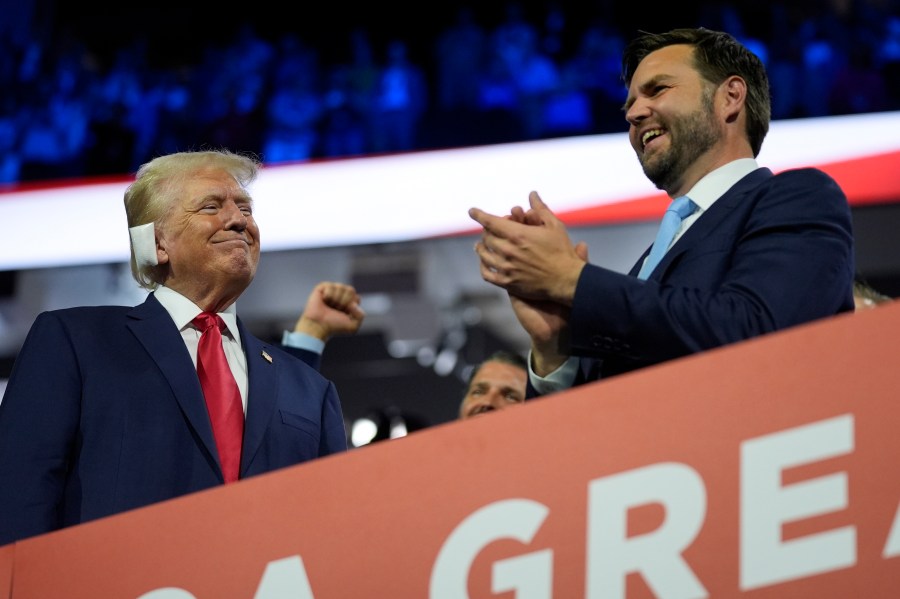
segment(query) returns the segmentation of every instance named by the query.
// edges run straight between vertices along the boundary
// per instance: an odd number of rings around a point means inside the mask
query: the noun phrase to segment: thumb
[[[366,313],[358,302],[352,302],[348,307],[349,314],[353,317],[360,320],[365,319]]]

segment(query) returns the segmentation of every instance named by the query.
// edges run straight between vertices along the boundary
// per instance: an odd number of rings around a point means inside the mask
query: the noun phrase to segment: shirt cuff
[[[531,351],[529,351],[528,360],[528,368],[530,383],[539,394],[544,395],[564,390],[572,387],[577,375],[579,366],[579,358],[574,356],[569,358],[558,368],[544,377],[535,374],[532,368],[532,358]]]
[[[324,352],[325,342],[309,334],[300,332],[293,332],[285,330],[283,334],[282,345],[298,349],[306,350],[320,355]]]

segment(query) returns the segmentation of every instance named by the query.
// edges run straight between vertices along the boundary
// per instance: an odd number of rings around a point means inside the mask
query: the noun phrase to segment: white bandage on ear
[[[146,224],[133,227],[129,229],[132,246],[136,262],[138,267],[158,265],[158,261],[156,248],[154,222],[151,222]]]

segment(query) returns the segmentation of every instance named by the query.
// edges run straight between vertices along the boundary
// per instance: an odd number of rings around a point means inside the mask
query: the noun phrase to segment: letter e
[[[850,526],[782,542],[782,525],[787,522],[843,509],[848,506],[847,474],[843,472],[782,487],[782,470],[852,452],[854,445],[852,415],[844,415],[819,422],[747,440],[741,445],[740,566],[740,589],[747,590],[854,565],[856,561],[856,529]]]

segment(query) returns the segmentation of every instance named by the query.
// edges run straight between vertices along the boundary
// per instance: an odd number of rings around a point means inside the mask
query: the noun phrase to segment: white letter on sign
[[[696,537],[702,527],[706,511],[706,494],[702,479],[695,470],[683,464],[665,462],[594,480],[589,484],[587,566],[587,599],[613,599],[626,597],[626,575],[633,572],[640,572],[657,597],[704,598],[709,594],[680,554]],[[630,508],[653,503],[663,504],[666,514],[663,526],[650,533],[627,538],[627,513]]]
[[[740,586],[743,591],[854,565],[856,561],[856,529],[850,526],[782,542],[782,527],[784,523],[844,509],[848,506],[847,474],[843,472],[783,487],[781,483],[783,469],[850,453],[854,447],[852,414],[834,418],[745,441],[741,446],[740,565]]]
[[[526,543],[530,542],[550,511],[547,507],[536,501],[524,499],[509,499],[487,505],[469,516],[452,532],[442,547],[435,562],[430,581],[430,599],[458,599],[468,597],[468,577],[471,566],[480,551],[491,542],[501,539],[510,538]],[[538,552],[494,563],[492,585],[494,593],[515,590],[520,599],[550,599],[552,584],[552,550]]]
[[[888,538],[883,551],[883,557],[886,559],[900,555],[900,506],[898,506],[898,510],[895,514],[894,520],[889,533]]]
[[[291,597],[295,599],[314,599],[302,559],[299,555],[272,561],[268,563],[253,599],[276,599],[282,597]]]
[[[175,587],[165,587],[150,591],[141,595],[136,599],[196,599],[193,594],[185,590]]]

